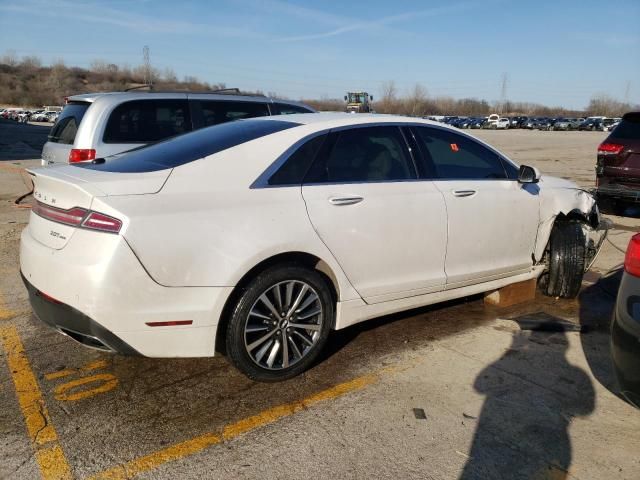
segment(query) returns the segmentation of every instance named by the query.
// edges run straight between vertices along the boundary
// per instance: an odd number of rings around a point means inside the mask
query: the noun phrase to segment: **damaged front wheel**
[[[575,221],[557,223],[554,227],[551,234],[548,251],[548,269],[541,281],[541,287],[545,295],[564,298],[573,298],[578,295],[585,269],[586,243],[586,238],[582,223]]]

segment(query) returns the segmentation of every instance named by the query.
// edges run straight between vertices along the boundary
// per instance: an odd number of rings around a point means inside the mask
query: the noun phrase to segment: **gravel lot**
[[[270,478],[563,479],[640,479],[640,413],[619,398],[608,360],[608,324],[626,242],[640,227],[638,218],[612,217],[616,227],[576,300],[557,300],[544,297],[507,309],[487,308],[478,297],[378,319],[335,333],[323,360],[303,376],[280,384],[259,384],[245,379],[224,358],[161,360],[115,356],[88,350],[43,326],[31,315],[18,267],[19,234],[28,220],[29,210],[15,206],[13,201],[31,187],[22,168],[39,165],[38,153],[46,137],[47,127],[0,122],[0,478],[138,478],[183,479]],[[547,132],[515,131],[472,131],[519,162],[537,166],[545,173],[573,179],[586,188],[592,186],[595,148],[607,134],[599,132]],[[576,325],[576,331],[545,333],[523,330],[513,317],[540,311]]]

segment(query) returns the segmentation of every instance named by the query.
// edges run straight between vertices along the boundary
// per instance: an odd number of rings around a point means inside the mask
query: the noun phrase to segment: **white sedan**
[[[497,289],[515,282],[538,278],[546,294],[569,297],[577,295],[586,263],[595,253],[587,237],[600,220],[593,198],[570,181],[544,176],[532,167],[514,165],[506,156],[467,134],[431,121],[395,116],[334,114],[307,114],[237,121],[200,130],[105,161],[100,159],[84,165],[32,170],[37,202],[21,238],[21,270],[35,314],[44,322],[85,345],[102,350],[153,357],[213,356],[215,350],[224,350],[235,365],[251,378],[270,382],[295,376],[312,364],[326,342],[331,329],[340,329],[378,316]]]

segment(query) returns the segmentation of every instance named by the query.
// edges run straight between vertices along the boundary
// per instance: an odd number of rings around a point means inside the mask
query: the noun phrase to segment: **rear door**
[[[448,130],[431,127],[411,127],[436,185],[445,197],[448,219],[448,239],[445,266],[447,278],[447,289],[488,281],[528,270],[531,266],[539,219],[539,203],[538,186],[533,184],[521,185],[517,180],[517,169],[493,151],[471,138]]]
[[[418,180],[413,160],[400,128],[392,125],[351,128],[331,133],[306,176],[302,191],[312,225],[339,263],[352,284],[367,303],[375,303],[443,290],[445,284],[444,265],[446,242],[446,212],[443,197],[431,181]]]
[[[91,106],[91,102],[71,101],[65,106],[51,130],[42,152],[42,161],[43,165],[60,164],[64,164],[68,163],[69,153],[73,147],[78,129],[87,109]]]

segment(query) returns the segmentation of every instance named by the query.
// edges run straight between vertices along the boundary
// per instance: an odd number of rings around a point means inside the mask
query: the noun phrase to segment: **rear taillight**
[[[609,154],[618,154],[623,150],[624,146],[619,144],[604,142],[598,146],[598,153]]]
[[[624,268],[626,272],[636,277],[640,277],[640,234],[635,234],[631,239],[627,248],[624,263]]]
[[[41,217],[54,222],[76,227],[112,233],[118,233],[122,226],[121,220],[115,218],[104,214],[77,207],[65,210],[47,205],[40,202],[36,202],[32,209],[34,213]]]
[[[72,149],[69,154],[69,163],[74,163],[94,160],[96,157],[96,153],[95,149]]]
[[[115,218],[96,212],[89,212],[88,216],[85,219],[82,224],[82,227],[90,229],[114,233],[118,233],[122,225],[121,221]]]

